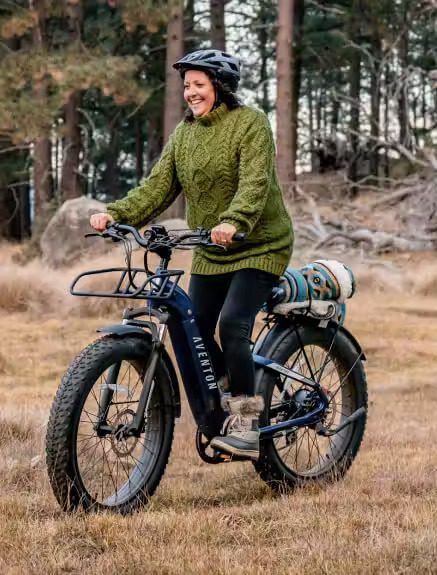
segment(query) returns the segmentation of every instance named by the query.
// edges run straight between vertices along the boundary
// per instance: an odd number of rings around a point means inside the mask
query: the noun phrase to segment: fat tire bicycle
[[[218,434],[227,415],[222,406],[223,391],[217,381],[209,355],[198,329],[191,300],[178,283],[184,271],[167,269],[173,250],[201,246],[211,249],[222,249],[211,242],[210,233],[202,229],[173,233],[160,226],[153,226],[142,235],[132,226],[112,223],[100,236],[123,242],[126,252],[126,267],[87,271],[75,278],[70,289],[72,295],[123,298],[145,301],[146,306],[125,308],[122,323],[98,328],[102,336],[79,353],[65,373],[51,408],[46,437],[46,462],[53,492],[61,507],[68,512],[80,508],[86,511],[112,510],[126,515],[146,505],[160,483],[170,456],[176,419],[181,415],[181,395],[175,368],[165,345],[165,336],[169,333],[190,408],[197,426],[196,448],[203,461],[214,464],[240,460],[209,447],[211,439]],[[260,417],[260,457],[253,465],[260,476],[274,490],[283,491],[309,482],[324,483],[342,478],[358,452],[364,434],[367,414],[367,387],[363,363],[365,356],[358,342],[346,328],[335,320],[323,321],[301,312],[275,313],[275,306],[285,297],[280,287],[275,287],[265,305],[264,326],[253,345],[253,356],[256,368],[255,389],[264,398],[265,408]],[[81,282],[98,275],[116,273],[117,281],[113,291],[79,289]],[[129,233],[144,250],[144,268],[133,268],[131,264],[132,243],[127,239]],[[148,267],[148,253],[157,253],[161,260],[154,273]]]

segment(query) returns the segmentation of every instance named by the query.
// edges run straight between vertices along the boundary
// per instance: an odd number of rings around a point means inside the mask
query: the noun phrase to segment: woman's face
[[[206,73],[199,70],[189,70],[185,73],[184,80],[184,98],[195,117],[203,116],[210,112],[215,102],[215,90],[211,80]]]

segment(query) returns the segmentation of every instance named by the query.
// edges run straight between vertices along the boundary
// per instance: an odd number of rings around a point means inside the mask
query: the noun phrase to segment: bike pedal
[[[228,454],[224,452],[216,451],[216,456],[222,461],[220,462],[226,463],[231,462],[233,457],[231,454]]]

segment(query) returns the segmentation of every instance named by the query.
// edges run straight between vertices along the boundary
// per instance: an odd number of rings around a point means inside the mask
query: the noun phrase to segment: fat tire
[[[144,506],[157,488],[167,465],[172,445],[174,429],[175,409],[172,399],[170,375],[163,360],[159,360],[155,374],[156,384],[164,401],[161,407],[164,425],[160,451],[153,469],[140,489],[128,500],[119,505],[107,506],[95,501],[84,488],[76,469],[76,448],[75,443],[77,427],[79,423],[81,410],[96,380],[104,370],[117,360],[130,359],[140,362],[146,362],[151,350],[151,343],[143,337],[133,335],[122,337],[107,335],[90,344],[73,360],[66,372],[58,389],[51,408],[46,437],[46,461],[49,478],[55,497],[64,510],[71,511],[81,508],[87,511],[99,511],[107,509],[123,514],[130,513]]]
[[[310,326],[299,327],[299,334],[303,345],[316,345],[328,350],[333,337],[336,336],[330,354],[344,366],[347,372],[355,364],[348,376],[348,380],[353,387],[356,394],[355,410],[362,406],[366,407],[366,414],[351,425],[353,428],[349,442],[341,456],[336,462],[335,469],[329,470],[315,477],[304,476],[294,472],[285,465],[275,449],[273,439],[265,439],[260,442],[260,458],[253,464],[256,470],[264,481],[274,490],[284,492],[307,483],[328,483],[342,478],[350,467],[361,445],[366,426],[368,398],[366,378],[361,359],[356,361],[359,352],[347,336],[333,327],[322,328]],[[280,364],[284,364],[290,356],[301,348],[296,330],[292,330],[282,339],[269,358]],[[260,418],[260,426],[269,425],[268,407],[271,401],[276,379],[272,373],[264,369],[264,374],[257,388],[257,392],[263,395],[266,407]]]

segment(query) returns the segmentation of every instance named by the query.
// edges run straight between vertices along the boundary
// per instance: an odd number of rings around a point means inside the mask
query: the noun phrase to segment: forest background
[[[19,241],[40,235],[51,215],[64,201],[84,195],[107,202],[123,196],[149,172],[169,134],[183,115],[182,82],[170,66],[186,52],[206,46],[233,52],[242,59],[241,96],[245,102],[258,106],[268,114],[276,131],[278,171],[287,199],[291,201],[302,191],[295,173],[341,172],[341,191],[353,197],[361,190],[396,189],[398,180],[427,167],[436,168],[435,150],[437,127],[437,44],[436,5],[432,0],[294,0],[237,2],[233,0],[172,0],[168,2],[153,0],[1,0],[0,11],[0,236]],[[167,215],[183,217],[183,204],[176,204]]]

